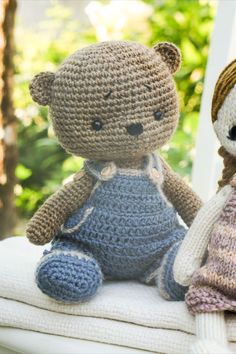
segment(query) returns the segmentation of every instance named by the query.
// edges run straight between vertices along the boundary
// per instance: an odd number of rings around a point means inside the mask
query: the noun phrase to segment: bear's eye
[[[101,130],[103,125],[100,119],[96,118],[97,119],[94,119],[91,125],[92,127],[92,129],[97,131]]]
[[[151,91],[151,86],[147,84],[144,84],[145,88],[146,87],[149,92]]]
[[[162,120],[164,117],[164,113],[160,112],[161,111],[157,111],[155,112],[154,113],[154,119],[158,121]]]

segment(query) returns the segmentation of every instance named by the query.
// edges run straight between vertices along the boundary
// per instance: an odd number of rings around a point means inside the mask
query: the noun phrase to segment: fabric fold
[[[189,346],[194,339],[194,317],[188,312],[184,302],[171,302],[163,300],[159,295],[155,286],[149,286],[130,281],[122,282],[105,282],[100,292],[91,301],[75,305],[64,305],[56,302],[40,292],[34,281],[34,271],[44,248],[31,245],[25,238],[17,237],[0,242],[0,326],[12,327],[87,340],[113,344],[151,351],[171,354],[176,353],[188,353]],[[230,342],[236,342],[236,317],[228,314],[227,321]]]

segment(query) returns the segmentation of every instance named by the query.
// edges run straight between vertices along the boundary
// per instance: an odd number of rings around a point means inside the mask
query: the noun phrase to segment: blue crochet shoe
[[[73,303],[87,300],[95,294],[102,283],[102,273],[100,267],[94,259],[80,252],[70,251],[57,251],[59,250],[49,253],[43,257],[36,271],[36,283],[42,292],[58,301],[69,303]]]

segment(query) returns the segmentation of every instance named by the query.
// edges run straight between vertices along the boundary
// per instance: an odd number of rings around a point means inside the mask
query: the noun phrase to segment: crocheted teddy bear
[[[224,69],[219,77],[215,89],[212,104],[212,119],[214,128],[222,146],[219,150],[219,154],[224,158],[224,167],[222,179],[219,183],[220,188],[218,192],[199,212],[180,248],[174,264],[174,277],[181,285],[191,285],[186,295],[186,303],[191,313],[196,314],[196,333],[199,340],[192,346],[192,353],[231,353],[227,347],[227,340],[224,311],[231,311],[236,312],[236,59]]]
[[[181,59],[180,52],[172,43],[160,43],[151,49],[135,42],[121,41],[110,41],[90,46],[77,51],[64,61],[56,73],[46,72],[41,73],[34,78],[30,86],[31,97],[41,105],[49,105],[54,130],[61,144],[68,152],[85,158],[84,168],[74,176],[74,180],[64,186],[46,201],[29,222],[27,229],[27,236],[34,244],[44,244],[53,240],[50,251],[45,251],[36,271],[36,281],[38,286],[44,293],[57,300],[70,303],[88,299],[98,291],[103,279],[134,279],[147,283],[156,282],[162,294],[170,299],[183,299],[185,288],[178,285],[173,278],[172,266],[179,243],[185,235],[186,229],[179,224],[176,213],[179,213],[187,225],[190,225],[202,203],[192,191],[159,157],[154,151],[164,145],[170,138],[175,130],[179,115],[177,94],[172,75],[179,67]]]

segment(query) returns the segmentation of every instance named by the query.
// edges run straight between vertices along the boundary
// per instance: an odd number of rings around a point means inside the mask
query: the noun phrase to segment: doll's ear
[[[161,42],[157,44],[156,44],[153,49],[158,53],[160,54],[163,61],[165,62],[169,69],[172,74],[173,74],[179,69],[181,61],[181,53],[179,49],[173,44],[168,42]]]
[[[34,101],[41,105],[45,106],[50,104],[51,92],[52,85],[55,78],[55,74],[51,72],[41,72],[35,76],[31,82],[29,87],[31,96]]]

